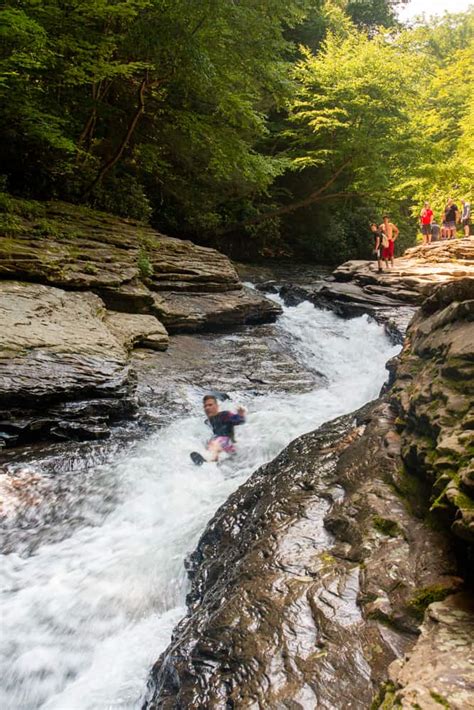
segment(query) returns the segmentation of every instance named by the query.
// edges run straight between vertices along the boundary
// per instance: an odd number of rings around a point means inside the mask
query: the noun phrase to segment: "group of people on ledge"
[[[436,220],[432,209],[429,202],[425,202],[420,214],[420,226],[424,245],[435,241],[453,239],[457,238],[457,225],[461,224],[463,232],[463,236],[469,237],[470,233],[471,215],[471,209],[470,202],[461,199],[462,210],[461,211],[451,198],[449,198],[441,216],[440,225]]]
[[[462,210],[454,203],[453,199],[449,198],[443,211],[440,226],[436,221],[429,202],[425,202],[420,214],[420,226],[423,244],[429,244],[436,241],[453,239],[457,238],[457,225],[461,224],[464,237],[469,237],[471,221],[471,204],[466,200],[461,200]],[[383,262],[387,270],[394,265],[394,250],[395,242],[400,233],[397,226],[391,222],[388,215],[384,215],[382,224],[372,223],[370,227],[374,238],[374,246],[373,250],[378,266],[378,273],[383,272]]]

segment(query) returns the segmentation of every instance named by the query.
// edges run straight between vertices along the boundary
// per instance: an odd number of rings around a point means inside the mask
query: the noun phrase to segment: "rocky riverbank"
[[[392,389],[381,399],[353,415],[343,417],[295,441],[272,462],[255,473],[217,512],[188,563],[191,585],[188,614],[175,631],[171,645],[153,668],[145,708],[239,707],[358,708],[379,707],[474,708],[472,673],[473,605],[469,578],[464,579],[472,553],[472,435],[474,338],[472,279],[463,279],[434,289],[411,326],[401,358],[392,365]]]
[[[258,293],[243,286],[231,262],[219,252],[159,234],[147,226],[63,203],[36,203],[10,200],[16,211],[0,220],[0,357],[0,445],[12,445],[42,438],[102,438],[109,435],[111,422],[132,414],[136,408],[136,377],[130,358],[133,347],[161,350],[167,349],[170,333],[213,331],[240,324],[273,322],[282,309]]]
[[[346,319],[366,313],[384,325],[391,336],[401,344],[407,327],[417,307],[437,286],[457,279],[474,278],[474,237],[445,241],[408,249],[402,257],[396,259],[393,267],[378,274],[376,261],[349,261],[341,265],[316,288],[300,283],[282,285],[271,278],[258,286],[261,291],[278,291],[287,305],[295,305],[303,300],[309,300],[317,306],[330,309]]]

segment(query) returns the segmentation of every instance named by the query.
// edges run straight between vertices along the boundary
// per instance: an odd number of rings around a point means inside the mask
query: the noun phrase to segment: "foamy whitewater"
[[[271,459],[295,437],[356,408],[376,397],[386,377],[385,362],[400,349],[391,345],[382,328],[365,317],[345,321],[306,302],[295,308],[286,308],[274,327],[277,334],[288,343],[296,360],[308,369],[324,373],[328,385],[309,393],[252,397],[244,392],[231,392],[233,405],[243,403],[248,409],[247,423],[238,429],[238,457],[220,466],[210,464],[197,468],[189,461],[189,451],[202,449],[209,430],[204,426],[200,395],[190,388],[187,394],[195,415],[172,423],[136,447],[133,452],[96,473],[107,477],[118,492],[118,504],[100,525],[72,530],[70,536],[60,542],[40,546],[32,556],[5,555],[0,558],[2,589],[0,613],[0,675],[2,679],[0,706],[5,710],[28,710],[39,707],[49,710],[103,710],[115,708],[140,708],[150,667],[167,645],[173,628],[185,612],[184,602],[187,586],[183,562],[217,508],[257,467]]]

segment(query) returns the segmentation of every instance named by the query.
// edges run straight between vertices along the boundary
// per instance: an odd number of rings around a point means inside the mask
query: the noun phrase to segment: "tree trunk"
[[[148,71],[141,82],[138,93],[138,100],[137,107],[130,121],[126,132],[121,142],[113,156],[103,164],[97,175],[84,192],[84,196],[89,195],[93,190],[103,179],[108,172],[115,166],[122,156],[129,141],[135,130],[140,118],[143,114],[145,110],[145,96],[148,85]]]

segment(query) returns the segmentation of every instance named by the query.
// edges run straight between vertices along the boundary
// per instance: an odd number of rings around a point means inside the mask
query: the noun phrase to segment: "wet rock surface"
[[[240,324],[273,322],[282,311],[279,305],[265,298],[259,293],[249,288],[244,288],[239,291],[235,291],[219,294],[197,294],[174,292],[161,292],[154,295],[154,304],[152,310],[165,325],[170,333],[213,331]]]
[[[320,374],[310,372],[296,362],[270,325],[243,326],[233,330],[231,334],[176,335],[171,338],[169,347],[166,352],[159,355],[139,349],[133,353],[132,360],[133,367],[137,374],[137,395],[140,408],[139,419],[144,424],[166,419],[171,412],[173,416],[188,414],[186,392],[190,390],[199,392],[201,396],[210,392],[217,392],[232,397],[235,392],[247,392],[249,396],[277,393],[290,393],[310,391],[324,383],[326,379]]]
[[[331,708],[406,707],[474,707],[472,676],[472,594],[458,592],[465,584],[456,561],[462,558],[461,572],[469,559],[469,548],[458,548],[445,523],[466,543],[472,544],[472,383],[474,379],[473,278],[460,278],[433,289],[411,325],[400,360],[391,363],[393,389],[378,402],[296,440],[272,462],[257,471],[217,512],[187,563],[191,586],[187,601],[189,612],[175,630],[171,644],[152,669],[144,708],[257,707]]]
[[[448,707],[454,710],[468,710],[474,708],[474,677],[472,670],[474,659],[474,600],[468,592],[450,596],[446,601],[431,604],[421,627],[421,636],[413,651],[402,660],[395,661],[390,667],[389,672],[393,685],[385,700],[384,708],[399,707],[408,709],[418,707],[428,710],[436,710],[442,707]]]
[[[103,303],[96,295],[89,293],[71,293],[38,284],[27,284],[10,281],[0,283],[0,318],[2,325],[0,336],[0,441],[9,444],[48,435],[61,438],[94,438],[108,435],[108,422],[132,412],[134,408],[133,398],[134,380],[130,370],[126,351],[104,324],[105,310]]]
[[[448,517],[452,524],[452,531],[470,544],[474,543],[474,419],[474,279],[466,278],[439,287],[424,303],[408,330],[407,337],[396,371],[396,380],[391,397],[399,415],[398,426],[401,433],[402,456],[406,466],[415,475],[427,481],[431,488],[431,505],[433,510]]]
[[[393,413],[385,403],[337,420],[295,441],[275,460],[255,473],[221,508],[207,528],[189,562],[191,588],[188,598],[189,614],[176,629],[171,645],[154,668],[145,708],[251,707],[277,707],[368,708],[389,665],[414,645],[419,622],[417,601],[420,591],[437,587],[447,594],[460,586],[447,540],[411,514],[394,485],[399,473],[398,442],[393,436]]]

